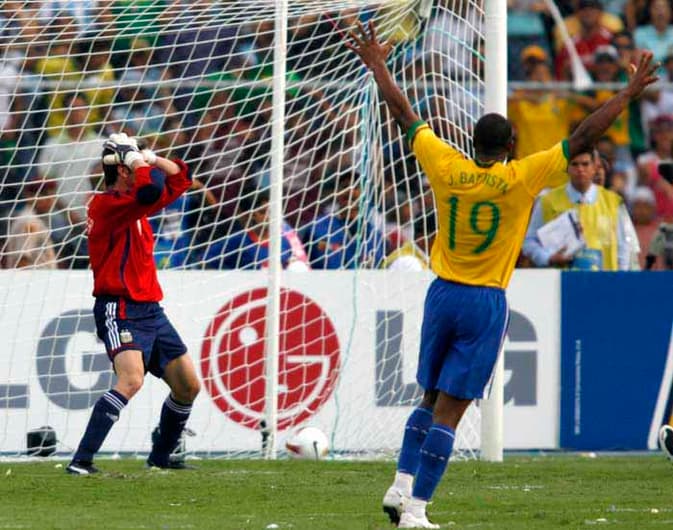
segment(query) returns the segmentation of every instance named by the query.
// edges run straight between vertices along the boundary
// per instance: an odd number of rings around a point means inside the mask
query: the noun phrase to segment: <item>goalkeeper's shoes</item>
[[[664,425],[660,428],[659,435],[659,441],[661,449],[668,459],[673,461],[673,427],[669,425]]]
[[[406,511],[401,514],[399,525],[398,523],[398,528],[411,528],[434,529],[439,529],[440,525],[430,522],[425,514],[417,516],[408,511]]]
[[[384,496],[382,504],[383,506],[383,510],[388,516],[390,520],[393,524],[398,524],[400,520],[400,516],[404,509],[404,504],[408,501],[409,497],[404,494],[402,490],[394,486],[390,486]]]
[[[79,460],[73,460],[66,468],[66,472],[70,474],[77,475],[89,475],[94,474],[100,471],[94,466],[92,462],[85,461]]]

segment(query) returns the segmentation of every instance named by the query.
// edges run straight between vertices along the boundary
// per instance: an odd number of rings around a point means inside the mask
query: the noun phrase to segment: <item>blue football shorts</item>
[[[149,372],[160,379],[167,364],[172,360],[188,352],[186,346],[158,303],[133,302],[120,297],[96,297],[94,308],[94,315],[98,337],[104,342],[108,355],[111,360],[121,352],[129,350],[141,350],[143,357],[145,373]]]
[[[485,387],[489,383],[498,354],[502,347],[509,321],[509,312],[504,290],[497,288],[465,285],[437,278],[431,284],[426,295],[422,327],[417,382],[425,390],[439,390],[459,399],[474,399],[483,397]]]

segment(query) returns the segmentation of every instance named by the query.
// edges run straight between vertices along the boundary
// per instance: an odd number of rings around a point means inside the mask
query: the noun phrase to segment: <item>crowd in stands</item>
[[[221,22],[245,2],[236,0],[51,0],[0,1],[0,262],[2,267],[87,268],[86,204],[92,192],[101,189],[100,149],[104,135],[121,130],[142,138],[163,155],[185,159],[195,175],[193,190],[152,219],[156,236],[156,261],[161,268],[251,269],[268,266],[268,212],[272,133],[273,22],[241,21],[235,24]],[[559,0],[555,2],[583,66],[596,84],[588,91],[568,89],[576,73],[563,35],[543,0],[509,0],[508,42],[510,90],[508,114],[515,128],[516,140],[513,156],[522,157],[551,146],[568,136],[574,125],[618,90],[640,49],[652,50],[661,65],[661,82],[628,108],[595,147],[593,183],[615,193],[626,206],[639,240],[632,247],[641,254],[631,267],[667,268],[673,261],[673,235],[669,244],[664,233],[673,223],[673,186],[659,176],[658,163],[673,157],[673,2],[666,0]],[[385,124],[380,134],[384,153],[384,171],[373,179],[362,177],[362,118],[358,105],[367,94],[348,95],[319,84],[348,77],[360,67],[356,56],[343,54],[343,35],[357,20],[372,17],[353,8],[331,16],[313,14],[289,22],[286,127],[295,133],[285,136],[282,265],[291,270],[389,267],[406,270],[425,270],[436,223],[432,196],[393,123]],[[456,39],[440,39],[447,31],[458,36],[479,25],[472,2],[458,2],[460,19],[447,10],[437,10],[425,28],[430,38],[417,40],[413,25],[391,38],[410,41],[422,63],[405,64],[405,54],[394,56],[413,78],[416,69],[456,79],[460,66],[478,58],[484,44],[476,41],[471,52]],[[437,117],[452,112],[436,100],[417,101],[440,134],[452,134]],[[519,266],[534,266],[536,261],[522,253]],[[659,260],[645,259],[647,253],[665,256]]]

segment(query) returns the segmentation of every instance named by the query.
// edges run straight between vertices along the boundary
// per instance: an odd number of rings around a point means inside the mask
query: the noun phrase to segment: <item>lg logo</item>
[[[91,310],[82,309],[69,311],[50,321],[41,333],[36,352],[36,369],[38,380],[42,389],[51,402],[65,409],[75,410],[86,409],[92,406],[99,397],[112,386],[114,375],[109,361],[102,345],[95,336],[95,323]],[[0,385],[0,408],[29,408],[29,386],[24,384]],[[75,380],[74,374],[87,374],[79,384],[85,383],[80,387]],[[72,367],[68,360],[81,360],[81,365]]]
[[[260,288],[237,295],[220,309],[207,329],[201,346],[200,367],[204,384],[214,404],[233,421],[256,430],[264,414],[265,385],[264,352],[266,289]],[[284,290],[281,296],[281,323],[279,370],[279,428],[284,429],[303,422],[318,411],[331,396],[337,382],[340,365],[340,346],[334,323],[317,303],[299,292]],[[114,376],[102,344],[95,338],[95,324],[89,309],[67,311],[49,322],[42,332],[36,351],[36,372],[41,389],[50,401],[64,409],[77,410],[88,409],[113,384]],[[413,405],[419,398],[421,392],[415,383],[403,383],[415,374],[402,374],[402,351],[403,313],[399,311],[376,311],[376,331],[372,343],[375,366],[375,374],[374,385],[376,405],[382,407]],[[505,347],[506,402],[519,406],[537,405],[537,337],[533,324],[521,313],[511,310],[511,320]],[[29,386],[25,384],[0,384],[0,409],[29,408]]]
[[[201,371],[205,387],[218,407],[235,422],[251,428],[257,428],[264,417],[265,399],[265,318],[267,295],[266,289],[256,289],[237,296],[222,307],[206,332],[201,351]],[[283,289],[280,296],[281,317],[280,321],[278,426],[281,430],[300,423],[312,415],[329,399],[337,380],[339,368],[339,343],[333,323],[317,303],[298,292]]]

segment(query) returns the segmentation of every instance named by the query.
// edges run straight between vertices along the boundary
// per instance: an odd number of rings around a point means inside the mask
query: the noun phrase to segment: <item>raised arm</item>
[[[159,210],[174,201],[192,185],[191,176],[188,168],[184,162],[180,160],[170,160],[159,156],[145,145],[143,140],[139,140],[140,152],[145,163],[151,166],[150,174],[153,183],[157,185],[160,193],[150,213]]]
[[[412,125],[420,120],[419,116],[414,112],[411,104],[407,97],[396,84],[386,64],[386,59],[392,48],[391,42],[382,43],[378,42],[374,23],[370,21],[367,29],[358,21],[359,36],[355,31],[349,32],[353,43],[346,41],[345,46],[357,54],[372,73],[383,98],[393,116],[405,134],[410,129]]]
[[[617,117],[625,110],[631,100],[638,98],[644,89],[649,85],[657,81],[656,71],[660,65],[652,63],[653,53],[648,51],[641,55],[638,66],[631,65],[632,75],[627,86],[621,90],[581,122],[568,139],[569,159],[593,147],[594,144],[612,124]]]

